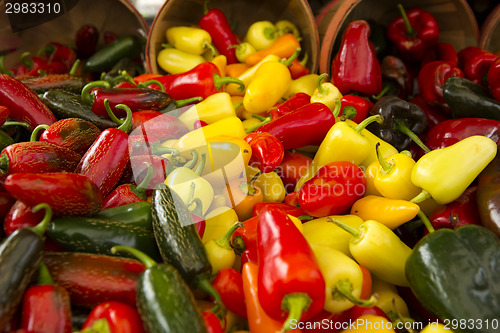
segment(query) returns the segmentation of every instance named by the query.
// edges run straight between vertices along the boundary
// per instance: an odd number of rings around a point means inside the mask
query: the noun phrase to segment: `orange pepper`
[[[236,63],[232,64],[227,64],[226,67],[226,76],[232,77],[234,78],[238,78],[243,72],[249,68],[250,68],[250,66],[244,63]]]
[[[134,76],[134,81],[137,83],[145,82],[150,80],[154,80],[155,79],[162,76],[163,75],[148,73],[144,73],[146,74],[141,74],[135,77]]]
[[[372,279],[370,271],[368,269],[361,265],[358,266],[362,269],[361,270],[363,275],[363,281],[361,293],[359,297],[361,299],[368,299],[371,297],[372,293]]]
[[[245,60],[245,63],[250,66],[252,66],[256,64],[266,56],[271,54],[279,56],[281,58],[288,58],[292,56],[296,52],[297,48],[300,48],[300,44],[297,38],[291,33],[288,33],[281,36],[272,44],[268,48],[261,50],[249,55]]]
[[[253,207],[258,203],[263,201],[263,193],[261,189],[253,184],[253,182],[249,182],[245,179],[241,178],[233,181],[226,185],[226,190],[224,194],[226,195],[226,202],[231,204],[237,215],[240,221],[244,221],[252,217]]]
[[[266,314],[259,303],[257,287],[258,283],[258,265],[251,262],[246,262],[243,266],[242,271],[243,285],[245,301],[247,309],[247,313],[250,333],[275,333],[282,332],[282,328],[283,324],[281,322],[271,318]],[[300,333],[300,329],[294,329],[288,332]]]

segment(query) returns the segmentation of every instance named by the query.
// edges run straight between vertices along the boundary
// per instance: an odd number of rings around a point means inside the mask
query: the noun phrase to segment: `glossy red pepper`
[[[356,95],[346,94],[341,99],[341,115],[345,115],[345,116],[353,121],[358,124],[365,119],[370,111],[374,104],[368,99],[361,96]],[[347,107],[353,107],[356,111],[356,115],[351,119],[348,109],[343,109]]]
[[[30,287],[24,292],[21,311],[21,328],[31,331],[41,333],[71,333],[72,329],[70,297],[66,289],[55,284],[50,275],[50,273],[45,264],[41,263],[39,270],[39,275],[37,284]]]
[[[450,228],[455,229],[463,225],[470,224],[481,224],[481,222],[476,202],[477,185],[467,188],[459,198],[449,204],[440,206],[435,209],[429,217],[429,219],[435,229],[444,228]]]
[[[315,258],[312,250],[304,237],[286,214],[280,210],[269,207],[258,216],[257,236],[258,240],[257,250],[259,259],[258,276],[258,296],[262,307],[269,316],[277,320],[287,319],[282,328],[287,329],[294,320],[307,320],[322,312],[325,300],[325,282]]]
[[[241,273],[232,268],[222,268],[217,274],[215,278],[212,282],[212,284],[221,297],[223,303],[228,310],[244,318],[247,318],[247,313],[243,289],[243,282]]]
[[[481,48],[473,46],[468,46],[458,52],[458,65],[460,69],[464,72],[466,78],[471,81],[478,84],[485,86],[484,76],[487,74],[490,67],[499,57],[495,54],[491,52]]]
[[[420,96],[428,105],[439,107],[444,110],[448,108],[443,96],[443,90],[446,80],[451,77],[464,77],[464,73],[453,63],[445,61],[435,61],[425,64],[419,71],[417,79]]]
[[[31,131],[37,126],[43,124],[47,125],[51,125],[57,121],[57,119],[52,112],[42,101],[36,94],[36,93],[20,81],[5,74],[0,74],[0,104],[8,108],[10,112],[10,117],[14,120],[27,123]]]
[[[339,90],[343,95],[353,91],[368,95],[373,95],[379,93],[382,89],[382,78],[380,65],[374,47],[369,40],[370,30],[369,24],[363,20],[356,20],[349,24],[343,34],[340,48],[333,60],[331,66],[331,74],[332,82]]]
[[[87,150],[98,137],[101,132],[101,130],[91,122],[78,118],[67,118],[65,119],[61,119],[44,130],[40,137],[39,141],[46,142],[69,149],[79,154],[84,154]]]
[[[293,192],[298,181],[307,170],[309,166],[312,162],[312,158],[301,153],[297,151],[291,151],[285,150],[284,157],[281,163],[276,170],[276,171],[282,180],[286,191],[289,193]]]
[[[242,222],[243,226],[236,229],[232,236],[231,242],[231,246],[237,253],[241,253],[247,249],[252,248],[256,248],[257,242],[257,232],[258,216],[254,216]]]
[[[431,128],[444,121],[450,119],[450,114],[443,112],[439,109],[431,106],[425,102],[422,98],[420,93],[410,100],[410,102],[419,106],[426,115],[428,121],[426,131],[430,130]]]
[[[329,108],[324,103],[310,103],[292,112],[286,114],[262,126],[255,130],[256,133],[267,132],[278,138],[282,142],[284,149],[290,149],[303,147],[309,145],[320,145],[326,134],[335,123],[335,116]]]
[[[210,34],[213,43],[221,55],[226,56],[227,64],[231,64],[239,62],[236,56],[236,52],[235,45],[239,44],[238,38],[232,30],[230,25],[223,11],[216,8],[206,11],[205,13],[199,21],[199,26]]]
[[[96,321],[100,321],[104,320],[106,323],[110,333],[143,333],[145,332],[140,314],[136,308],[131,306],[128,304],[116,301],[106,301],[95,306],[91,311],[82,327],[84,333],[87,328],[91,332],[93,327],[100,327],[105,324],[96,324]]]
[[[78,57],[83,58],[88,58],[96,52],[99,39],[99,33],[98,28],[91,24],[83,24],[77,31],[75,35],[75,44],[76,50]]]
[[[330,162],[319,169],[315,176],[303,184],[299,192],[299,203],[301,208],[309,215],[319,217],[344,214],[349,211],[354,202],[363,197],[366,191],[366,177],[362,169],[357,165],[347,161]]]
[[[281,162],[284,156],[284,147],[280,140],[271,134],[266,132],[259,133],[250,133],[245,137],[245,141],[249,144],[252,150],[251,157],[249,161],[249,165],[258,168],[261,172],[266,173],[273,171]]]
[[[223,333],[224,331],[222,328],[220,320],[214,312],[206,311],[205,311],[201,313],[207,330],[207,333]]]
[[[292,206],[286,203],[278,202],[262,202],[256,204],[253,209],[253,216],[257,216],[263,212],[266,208],[267,207],[273,207],[274,209],[278,209],[284,211],[287,215],[291,215],[297,217],[307,215],[304,210],[299,207],[295,206]]]
[[[322,333],[326,332],[331,333],[335,333],[339,332],[344,328],[348,328],[349,313],[349,309],[339,313],[331,313],[323,309],[319,314],[312,318],[304,322],[299,324],[300,328],[303,333]]]
[[[416,62],[420,61],[428,49],[438,42],[440,33],[439,24],[434,16],[422,8],[413,8],[406,13],[402,5],[398,5],[401,15],[390,22],[387,28],[387,37],[396,47],[404,59]]]
[[[98,190],[86,176],[74,173],[60,172],[53,173],[17,173],[9,175],[5,181],[5,187],[7,191],[17,199],[22,201],[28,205],[33,207],[38,204],[43,203],[49,204],[56,215],[91,215],[96,213],[102,208],[102,197]]]
[[[421,66],[429,62],[436,61],[446,61],[451,62],[457,65],[458,63],[458,56],[456,51],[454,47],[451,43],[445,42],[439,42],[428,48],[423,57],[421,61]]]
[[[289,67],[288,66],[291,76],[292,80],[294,80],[306,75],[310,74],[310,69],[305,66],[305,64],[304,60],[302,60],[294,59]]]
[[[123,104],[120,104],[115,107],[125,109],[127,113],[127,117],[124,123],[117,128],[110,128],[103,131],[81,159],[75,170],[75,172],[85,176],[96,186],[103,197],[109,194],[119,181],[129,161],[128,141],[132,118],[131,110]]]
[[[129,178],[125,179],[122,178],[126,183],[139,184],[143,182],[147,174],[148,169],[145,163],[150,164],[153,169],[153,173],[149,184],[146,188],[146,194],[151,195],[155,185],[160,183],[164,183],[166,176],[166,172],[167,168],[168,160],[160,156],[152,155],[139,155],[135,156],[131,156],[130,161],[125,170],[122,176],[129,173]]]
[[[216,65],[211,62],[203,62],[187,72],[177,74],[167,75],[156,78],[156,80],[163,84],[166,92],[175,100],[181,100],[196,97],[201,97],[205,99],[209,96],[221,91],[224,85],[228,83],[236,83],[243,87],[245,86],[240,80],[229,77],[221,77],[220,72]],[[150,87],[158,88],[158,86],[152,85]]]
[[[257,266],[258,262],[258,259],[257,246],[245,249],[241,255],[241,265],[243,266],[246,262],[250,262],[256,264]]]
[[[284,115],[294,111],[306,105],[310,104],[311,96],[306,93],[300,92],[293,95],[282,103],[275,107],[270,110],[271,120],[274,120]]]
[[[63,72],[69,72],[75,62],[77,58],[76,52],[71,48],[65,45],[55,42],[50,42],[45,48],[45,50],[48,54],[48,58],[47,60],[49,64],[56,63],[58,62],[64,64],[65,68]]]
[[[172,139],[177,139],[189,132],[188,127],[177,118],[171,115],[162,113],[154,110],[144,110],[142,111],[134,112],[132,118],[132,130],[131,135],[145,135],[154,137],[161,141]]]
[[[2,105],[0,105],[0,125],[1,127],[10,116],[10,113],[8,108]]]
[[[487,77],[488,87],[492,97],[498,101],[500,101],[500,58],[499,58],[494,62],[492,63],[488,71]]]
[[[11,234],[16,230],[22,227],[32,227],[38,224],[43,218],[45,213],[41,210],[42,211],[32,212],[32,207],[27,205],[23,202],[19,200],[16,200],[8,212],[4,220],[3,225],[4,232],[7,236]]]
[[[145,268],[143,264],[137,260],[120,257],[83,253],[69,252],[61,252],[59,253],[46,253],[43,257],[43,261],[47,266],[55,282],[66,289],[70,294],[72,305],[92,308],[103,302],[110,301],[117,301],[126,303],[132,306],[136,305],[136,294],[135,289],[138,276]]]
[[[494,142],[500,143],[500,121],[496,120],[481,118],[461,118],[459,119],[451,119],[441,122],[432,128],[427,134],[425,144],[432,150],[443,148],[450,146],[470,136],[479,135],[490,137]]]

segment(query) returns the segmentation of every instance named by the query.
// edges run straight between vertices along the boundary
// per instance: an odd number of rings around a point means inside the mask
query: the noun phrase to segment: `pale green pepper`
[[[267,48],[272,45],[274,41],[278,38],[278,30],[272,22],[268,21],[257,21],[252,24],[247,31],[246,35],[243,41],[249,43],[254,46],[257,51]]]

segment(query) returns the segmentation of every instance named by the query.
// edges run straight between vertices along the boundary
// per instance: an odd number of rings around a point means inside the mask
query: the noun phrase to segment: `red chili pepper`
[[[232,236],[231,241],[231,247],[237,252],[241,253],[247,249],[252,248],[256,248],[257,242],[257,232],[258,216],[254,216],[242,222],[243,226],[236,229]]]
[[[494,142],[500,143],[500,121],[496,120],[481,118],[461,118],[459,119],[450,119],[442,122],[433,127],[427,134],[427,138],[425,142],[427,147],[432,150],[448,147],[468,137],[476,135],[480,135],[490,137]]]
[[[70,297],[66,289],[55,284],[45,264],[41,263],[39,270],[39,275],[37,284],[28,288],[24,293],[23,298],[21,312],[21,328],[40,333],[71,333],[72,329]]]
[[[286,191],[289,193],[293,192],[298,181],[307,170],[309,166],[312,162],[312,158],[301,153],[297,151],[290,151],[286,150],[282,161],[276,171],[282,180]]]
[[[451,119],[448,113],[443,112],[436,108],[431,106],[425,102],[422,98],[420,93],[410,100],[410,102],[419,106],[425,114],[428,120],[428,123],[426,131],[430,130],[432,128],[438,124],[446,120]]]
[[[255,205],[253,209],[253,216],[257,216],[263,212],[264,210],[265,212],[266,207],[273,207],[274,209],[278,209],[284,211],[287,215],[291,215],[297,217],[307,215],[304,210],[299,207],[295,206],[292,206],[286,203],[278,202],[260,202]]]
[[[80,27],[77,31],[75,37],[75,44],[76,50],[78,57],[83,58],[88,58],[96,52],[99,39],[99,32],[97,28],[93,25],[89,24],[85,24]]]
[[[92,309],[82,327],[82,330],[89,329],[97,326],[101,327],[103,319],[106,323],[110,333],[143,333],[145,332],[140,315],[136,308],[131,306],[128,304],[116,301],[108,301],[99,304]],[[101,321],[100,325],[95,322],[97,321]]]
[[[284,147],[280,140],[271,134],[266,132],[259,133],[250,133],[245,137],[245,141],[249,144],[252,150],[251,159],[250,157],[249,165],[253,166],[259,169],[261,172],[266,173],[273,171],[281,162],[284,156]]]
[[[440,31],[438,22],[432,14],[420,8],[415,8],[406,12],[400,3],[398,7],[402,15],[390,22],[387,28],[387,37],[393,43],[404,58],[413,62],[420,61],[428,49],[438,42]]]
[[[3,227],[5,235],[7,236],[11,234],[16,230],[22,227],[32,227],[38,224],[43,218],[45,214],[43,210],[35,212],[32,211],[32,206],[28,206],[23,202],[19,200],[16,200],[10,209],[3,223]]]
[[[210,34],[213,43],[219,52],[221,54],[225,56],[228,64],[238,63],[239,62],[236,56],[236,52],[235,45],[239,44],[237,36],[233,32],[225,15],[220,9],[215,8],[205,12],[199,22],[199,26]]]
[[[284,330],[295,320],[307,320],[322,312],[325,300],[325,282],[312,251],[304,237],[285,213],[278,209],[268,208],[258,216],[258,248],[259,265],[258,278],[258,296],[262,307],[269,316],[277,320],[287,319],[283,326]]]
[[[303,327],[301,331],[304,333],[335,333],[339,332],[343,329],[348,327],[349,315],[349,309],[339,313],[331,313],[323,309],[319,314],[303,323]]]
[[[131,110],[127,106],[119,103],[115,108],[125,109],[127,113],[127,117],[123,124],[116,128],[109,128],[103,131],[81,159],[74,171],[85,176],[96,186],[103,197],[109,194],[112,189],[116,186],[122,175],[129,161],[128,145],[129,131],[131,126],[132,116]]]
[[[357,165],[347,161],[330,162],[319,169],[315,176],[303,184],[299,192],[299,203],[301,208],[309,215],[319,217],[344,214],[349,211],[354,202],[363,197],[366,191],[366,178],[362,169]]]
[[[227,77],[221,77],[219,70],[215,64],[211,62],[203,62],[187,72],[176,74],[166,75],[155,79],[163,84],[166,92],[175,100],[181,100],[196,97],[201,97],[205,99],[209,96],[221,91],[224,85],[230,83],[236,83],[243,87],[245,86],[241,81],[235,78]],[[157,89],[158,86],[152,85],[150,87]]]
[[[5,74],[0,74],[0,104],[8,108],[10,112],[10,117],[14,120],[27,123],[32,131],[36,126],[44,124],[47,125],[51,125],[57,121],[57,119],[52,112],[42,101],[36,94],[36,93],[20,81]]]
[[[288,68],[291,74],[292,81],[299,78],[305,75],[310,74],[310,70],[305,65],[303,60],[301,61],[297,59],[294,59],[291,64]]]
[[[488,85],[489,90],[493,98],[497,100],[498,101],[500,101],[500,58],[499,58],[494,62],[492,63],[488,71],[487,77]]]
[[[138,88],[136,87],[138,86],[133,83],[127,81],[123,81],[113,86],[113,88]]]
[[[444,85],[447,79],[455,76],[460,77],[464,77],[464,73],[453,63],[444,61],[435,61],[425,64],[419,71],[417,79],[420,96],[426,103],[432,106],[436,106],[446,110],[447,106],[443,96],[443,91]]]
[[[132,130],[131,135],[147,135],[156,138],[161,141],[172,139],[177,139],[189,132],[188,127],[177,118],[171,115],[152,110],[144,110],[142,111],[134,112],[132,119]]]
[[[8,108],[4,106],[0,105],[0,125],[1,127],[10,116],[10,113]]]
[[[268,132],[276,137],[282,142],[284,149],[290,149],[303,147],[307,145],[319,145],[322,141],[331,127],[335,124],[335,116],[329,108],[324,103],[310,103],[290,113],[284,115],[262,126],[255,130],[256,133]]]
[[[300,92],[293,95],[288,99],[279,105],[274,107],[270,110],[271,120],[274,120],[284,115],[294,111],[306,105],[310,104],[311,96],[306,93]]]
[[[146,194],[149,195],[152,193],[153,189],[156,184],[164,183],[166,176],[166,172],[167,168],[168,160],[160,156],[150,155],[140,155],[136,156],[130,156],[130,165],[131,169],[132,179],[129,183],[139,184],[144,182],[146,177],[148,168],[147,169],[146,163],[152,166],[153,172],[152,177],[147,187]]]
[[[470,46],[463,49],[458,52],[458,65],[460,69],[462,69],[467,79],[481,85],[485,86],[484,76],[487,74],[490,67],[499,57],[495,54],[489,51],[474,46]]]
[[[443,42],[439,42],[427,49],[421,61],[421,66],[429,62],[436,61],[446,61],[451,62],[457,65],[458,63],[458,56],[456,51],[454,47],[451,43]]]
[[[38,204],[43,203],[49,204],[56,215],[91,215],[96,213],[102,208],[102,199],[101,195],[97,189],[86,176],[74,173],[60,172],[54,173],[18,173],[9,175],[5,181],[5,189],[16,198],[33,207]]]
[[[340,48],[333,60],[331,66],[331,72],[332,82],[339,90],[342,94],[346,94],[351,91],[355,91],[367,95],[373,95],[379,93],[382,88],[382,79],[381,70],[374,46],[369,42],[370,26],[365,20],[358,20],[350,23],[344,32]]]
[[[232,268],[222,268],[217,274],[212,284],[220,295],[223,303],[228,310],[244,318],[247,318],[246,304],[244,299],[243,282],[241,273]]]
[[[220,320],[214,312],[206,311],[205,311],[201,313],[207,330],[207,333],[223,333],[224,331],[221,326]]]
[[[343,96],[341,99],[341,114],[345,116],[353,121],[358,124],[365,119],[370,111],[374,104],[368,99],[361,96],[348,94]],[[343,109],[349,106],[352,107],[356,110],[356,115],[352,119],[349,115],[348,109],[345,110]]]
[[[68,72],[72,67],[77,58],[76,52],[71,48],[56,42],[51,42],[45,49],[49,51],[48,63],[54,63],[58,62],[64,64],[65,68],[64,72]]]
[[[245,263],[249,262],[253,263],[257,265],[258,263],[258,259],[257,246],[245,249],[241,255],[241,263],[242,267]]]
[[[79,154],[85,153],[92,144],[98,137],[101,132],[101,130],[91,122],[77,118],[67,118],[65,119],[61,119],[44,130],[40,137],[40,142],[47,142],[73,151]]]

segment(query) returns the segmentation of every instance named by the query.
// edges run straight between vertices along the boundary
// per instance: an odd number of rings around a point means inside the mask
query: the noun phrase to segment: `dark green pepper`
[[[21,80],[21,81],[38,94],[42,94],[49,90],[54,89],[59,89],[75,93],[80,93],[84,86],[88,83],[87,80],[82,77],[76,76],[69,74],[48,74],[50,75],[39,76],[26,78]]]
[[[497,236],[483,226],[475,225],[465,225],[454,230],[445,228],[437,230],[429,234],[419,241],[408,258],[406,264],[406,276],[413,292],[423,306],[432,314],[444,322],[455,332],[493,333],[498,331],[498,326],[494,323],[500,319],[500,255],[500,241]]]
[[[482,225],[490,230],[500,237],[500,154],[497,149],[497,155],[481,173],[478,177],[478,184],[476,201]]]
[[[101,211],[92,217],[96,217],[94,218],[108,219],[124,223],[130,225],[138,226],[146,228],[152,231],[152,226],[151,203],[146,201],[142,201],[111,208],[101,210]]]
[[[467,117],[482,118],[500,120],[500,102],[499,102],[492,98],[489,92],[486,88],[467,79],[458,77],[451,77],[446,80],[443,91],[443,96],[445,101],[450,109],[453,118],[469,118]]]
[[[1,130],[0,131],[0,151],[4,149],[6,147],[14,143],[14,141],[8,134]]]
[[[140,56],[143,50],[143,41],[138,37],[134,35],[122,37],[98,51],[89,58],[85,64],[85,69],[92,72],[99,72],[111,70],[115,64],[124,58],[134,59]]]

